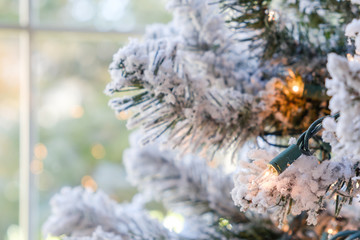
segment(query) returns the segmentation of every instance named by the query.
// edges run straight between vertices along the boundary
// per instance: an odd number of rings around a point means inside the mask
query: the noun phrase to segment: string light
[[[264,174],[264,177],[266,177],[270,175],[271,171],[270,170],[266,170]]]
[[[270,22],[275,20],[275,11],[271,10],[270,11],[268,15],[268,21],[270,21]]]
[[[288,95],[294,95],[299,97],[303,97],[321,101],[328,100],[329,98],[326,93],[326,88],[324,88],[324,86],[313,84],[305,83],[300,75],[294,73],[293,69],[288,69],[288,75],[286,78],[286,83],[287,87],[284,89],[284,93]]]
[[[358,175],[357,177],[353,177],[351,180],[355,183],[355,187],[358,188],[360,187],[359,180],[360,182],[360,178]]]
[[[278,20],[279,16],[276,11],[272,10],[271,9],[268,13],[268,21],[270,22]]]
[[[323,232],[320,240],[326,240],[333,239],[333,236],[337,234],[339,226],[337,225],[337,221],[334,219],[333,219],[326,223],[327,227],[326,227]],[[338,237],[334,238],[337,239],[337,238]]]
[[[300,86],[293,86],[292,90],[296,93],[298,92],[300,88],[298,87]]]
[[[294,70],[288,69],[288,74],[289,74],[287,78],[286,79],[287,84],[290,89],[290,91],[293,95],[294,94],[302,96],[304,91],[304,84],[302,79],[300,75],[296,75],[293,71]]]
[[[171,212],[173,213],[168,213],[165,217],[163,221],[163,226],[171,231],[173,231],[177,233],[180,233],[184,227],[184,218],[182,215],[175,213]]]
[[[278,174],[280,174],[289,166],[299,157],[300,157],[302,153],[298,145],[294,144],[292,144],[286,149],[269,162],[269,166],[272,171]]]
[[[349,53],[345,56],[347,56],[348,61],[354,61],[354,57]]]
[[[329,238],[336,234],[338,232],[332,228],[330,228],[325,232],[327,232],[328,238]]]
[[[288,224],[285,224],[284,226],[283,224],[282,231],[287,232],[288,232],[290,228]]]
[[[309,149],[309,140],[319,132],[322,128],[322,122],[325,117],[323,117],[313,122],[310,127],[302,134],[300,136],[296,144],[291,145],[273,159],[269,163],[269,174],[266,170],[262,175],[261,173],[262,177],[268,176],[271,171],[279,175],[280,174],[297,159],[303,154],[308,155],[312,155],[312,153]],[[339,113],[329,116],[335,118],[335,121],[339,117]]]
[[[276,170],[273,166],[269,164],[267,169],[266,169],[257,177],[252,181],[254,182],[252,183],[261,182],[265,179],[269,177],[271,175],[278,175],[278,172]]]

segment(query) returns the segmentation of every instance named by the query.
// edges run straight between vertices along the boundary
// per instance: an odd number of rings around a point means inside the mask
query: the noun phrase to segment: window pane
[[[0,32],[0,121],[0,193],[0,204],[1,208],[0,221],[0,239],[16,240],[16,227],[18,223],[19,181],[18,175],[19,161],[19,67],[19,39],[17,35],[6,31]]]
[[[107,31],[111,30],[116,31],[126,31],[143,30],[146,24],[153,22],[166,22],[170,19],[170,15],[165,9],[165,0],[61,0],[35,0],[36,18],[36,23],[40,25],[67,27],[79,27],[94,28],[101,31]]]
[[[37,114],[38,141],[34,150],[35,157],[31,165],[31,170],[36,176],[36,187],[38,191],[40,224],[49,216],[49,200],[61,187],[82,185],[88,187],[102,189],[119,201],[130,200],[135,191],[125,181],[124,169],[121,164],[122,152],[128,145],[128,131],[125,126],[126,114],[116,116],[107,105],[110,98],[102,92],[109,81],[108,65],[112,61],[112,56],[122,44],[127,40],[128,36],[112,36],[102,34],[96,37],[92,35],[60,34],[43,34],[37,35],[34,39],[35,57],[35,74],[37,94],[36,100]]]
[[[0,0],[0,23],[18,23],[18,15],[19,1],[17,0]]]

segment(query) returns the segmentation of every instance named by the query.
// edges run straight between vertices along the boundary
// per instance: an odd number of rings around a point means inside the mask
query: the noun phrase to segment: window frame
[[[38,233],[36,233],[38,225],[37,217],[36,190],[34,182],[35,178],[34,174],[31,172],[30,165],[34,155],[33,149],[35,145],[37,133],[35,116],[36,106],[34,103],[34,82],[32,70],[33,65],[31,59],[33,51],[33,40],[34,34],[50,32],[82,34],[83,33],[99,35],[107,34],[132,35],[137,35],[141,33],[137,30],[133,31],[103,31],[93,28],[62,27],[48,26],[45,27],[34,24],[34,10],[33,8],[35,0],[19,0],[19,20],[18,24],[0,24],[0,31],[9,30],[15,31],[19,36],[19,73],[20,71],[19,82],[19,111],[20,115],[19,122],[19,140],[20,138],[19,149],[20,154],[19,161],[19,217],[18,215],[21,238],[25,240],[35,240]]]

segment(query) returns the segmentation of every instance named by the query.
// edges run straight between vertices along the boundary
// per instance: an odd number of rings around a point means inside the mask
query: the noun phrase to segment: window
[[[146,24],[153,22],[167,22],[171,16],[165,11],[165,1],[151,0],[0,0],[0,166],[0,191],[4,193],[0,195],[0,204],[2,211],[0,219],[0,239],[14,240],[21,239],[41,239],[41,225],[49,214],[49,198],[63,186],[83,185],[89,187],[102,189],[119,201],[129,200],[136,191],[123,181],[125,177],[121,164],[122,152],[128,145],[128,132],[125,126],[126,115],[115,116],[113,112],[107,105],[109,98],[102,93],[110,77],[107,70],[113,55],[121,45],[126,43],[129,36],[136,36],[143,32]]]

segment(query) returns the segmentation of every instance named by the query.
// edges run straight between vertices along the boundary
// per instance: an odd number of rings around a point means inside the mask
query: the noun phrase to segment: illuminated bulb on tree
[[[322,240],[328,240],[331,236],[332,238],[333,233],[334,235],[334,230],[330,228],[326,231],[324,232],[323,233],[321,239]]]
[[[291,69],[288,69],[288,74],[289,74],[287,78],[286,79],[287,85],[290,91],[290,93],[295,94],[301,96],[303,95],[304,87],[304,83],[300,75],[295,74]]]
[[[299,91],[299,86],[293,86],[292,89],[295,93],[298,93]]]
[[[302,153],[301,152],[299,146],[295,144],[292,144],[286,149],[270,161],[268,165],[268,168],[264,170],[262,174],[261,174],[254,180],[257,181],[266,178],[270,175],[279,175],[298,158],[300,157]]]
[[[321,130],[322,126],[322,122],[325,117],[322,117],[312,123],[308,129],[302,134],[300,136],[296,144],[293,144],[288,147],[269,162],[269,169],[275,173],[280,174],[297,159],[304,153],[306,155],[313,155],[308,148],[309,144],[309,140],[314,136]],[[333,117],[336,121],[341,114],[337,113],[329,117]],[[261,175],[269,175],[266,171]]]
[[[302,153],[301,152],[299,146],[295,144],[292,144],[286,149],[269,162],[269,167],[272,171],[273,172],[279,175],[298,158],[300,157]]]
[[[345,56],[347,56],[348,61],[354,61],[354,57],[349,53]]]
[[[301,76],[296,74],[290,69],[288,69],[288,76],[286,79],[287,85],[290,92],[292,94],[296,95],[300,97],[309,98],[311,99],[323,101],[324,100],[328,100],[329,98],[326,94],[326,90],[324,86],[317,85],[304,82]]]
[[[275,12],[276,11],[270,10],[269,14],[268,15],[268,20],[269,22],[274,21],[275,21],[275,15],[276,17]]]

